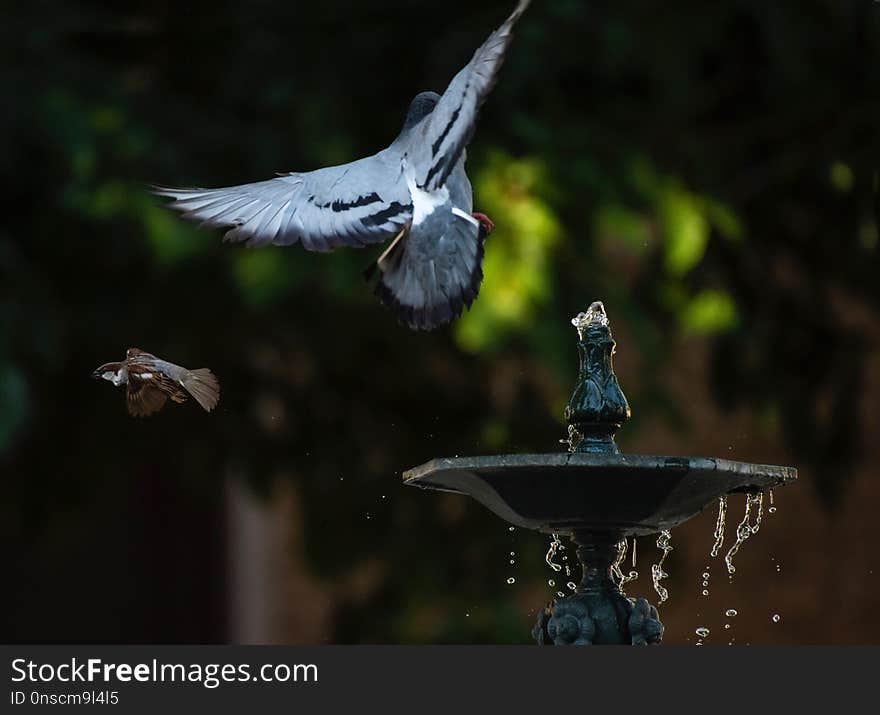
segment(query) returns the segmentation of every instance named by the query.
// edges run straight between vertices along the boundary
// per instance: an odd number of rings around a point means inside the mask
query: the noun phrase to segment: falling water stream
[[[549,548],[545,557],[545,562],[550,566],[553,571],[558,572],[562,570],[562,565],[555,563],[554,559],[562,544],[557,533],[553,533]]]
[[[733,558],[736,554],[743,543],[751,536],[757,533],[760,527],[762,513],[763,493],[756,494],[747,494],[745,508],[745,512],[742,520],[737,527],[736,534],[736,540],[727,553],[724,558],[725,563],[729,574],[734,574],[736,570],[733,562]],[[753,507],[756,509],[756,517],[754,525],[750,524],[750,519]]]
[[[611,572],[612,578],[622,593],[625,593],[624,586],[628,583],[638,578],[638,573],[635,569],[636,565],[636,545],[635,537],[633,537],[632,563],[633,569],[626,574],[623,573],[621,567],[626,557],[628,549],[628,543],[625,537],[618,544],[618,555],[611,568]]]
[[[714,535],[714,543],[710,553],[712,557],[717,557],[721,546],[723,543],[726,517],[727,503],[727,496],[725,495],[719,498],[719,504],[718,515]]]
[[[654,588],[659,597],[659,603],[664,603],[668,598],[668,590],[660,584],[660,581],[669,575],[663,570],[662,566],[668,554],[674,548],[670,545],[671,535],[670,530],[663,530],[660,535],[656,543],[657,547],[663,551],[658,563],[652,565],[652,579]]]

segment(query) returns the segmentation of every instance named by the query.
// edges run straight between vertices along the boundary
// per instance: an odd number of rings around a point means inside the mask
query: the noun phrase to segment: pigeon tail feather
[[[412,329],[428,331],[433,330],[458,318],[465,307],[469,308],[479,291],[483,276],[484,236],[471,222],[455,217],[439,241],[435,238],[429,239],[427,246],[421,243],[419,232],[414,231],[402,240],[376,264],[382,275],[375,289],[375,293],[382,303],[396,314],[399,320]],[[430,255],[425,255],[424,250],[430,251]]]

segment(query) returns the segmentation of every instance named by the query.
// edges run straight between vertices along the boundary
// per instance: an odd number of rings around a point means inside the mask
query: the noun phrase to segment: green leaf
[[[715,334],[728,331],[738,324],[738,314],[735,303],[729,294],[719,290],[708,289],[702,291],[688,301],[679,312],[679,319],[684,331],[696,334]]]

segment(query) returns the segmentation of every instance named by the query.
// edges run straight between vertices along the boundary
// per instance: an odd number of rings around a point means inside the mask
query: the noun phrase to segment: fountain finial
[[[569,434],[567,441],[571,452],[610,453],[619,453],[614,438],[615,433],[630,416],[630,408],[614,373],[612,359],[616,345],[612,337],[605,308],[601,301],[594,301],[586,312],[579,313],[571,322],[577,329],[579,338],[578,345],[580,360],[578,380],[565,411]]]

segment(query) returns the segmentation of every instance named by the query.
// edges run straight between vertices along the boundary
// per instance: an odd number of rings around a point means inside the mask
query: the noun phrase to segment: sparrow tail
[[[205,410],[209,412],[216,406],[219,400],[220,388],[217,379],[211,371],[207,368],[203,368],[189,371],[182,381],[183,386],[198,403]]]

